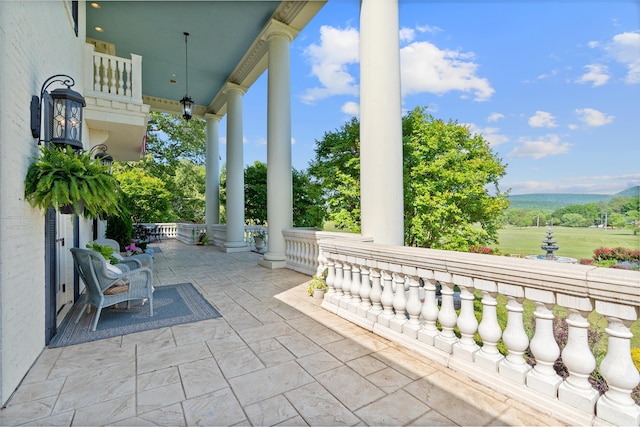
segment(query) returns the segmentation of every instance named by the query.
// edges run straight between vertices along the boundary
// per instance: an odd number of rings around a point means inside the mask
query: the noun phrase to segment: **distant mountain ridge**
[[[526,210],[555,210],[570,205],[580,204],[597,203],[602,201],[607,202],[613,198],[622,197],[640,197],[640,186],[635,186],[612,195],[598,194],[572,194],[550,193],[540,193],[517,195],[509,195],[510,208]]]

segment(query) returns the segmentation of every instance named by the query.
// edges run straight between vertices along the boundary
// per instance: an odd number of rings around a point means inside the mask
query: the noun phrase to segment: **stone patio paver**
[[[289,270],[268,270],[257,265],[261,256],[251,252],[227,254],[212,246],[200,247],[185,245],[173,239],[151,245],[162,247],[162,253],[155,253],[154,286],[191,282],[223,314],[220,318],[132,334],[63,348],[45,349],[5,408],[0,411],[0,426],[29,425],[68,426],[111,425],[121,426],[262,425],[315,425],[322,426],[375,425],[561,425],[559,421],[469,380],[442,366],[352,324],[319,307],[319,301],[306,295],[306,284],[311,277]]]

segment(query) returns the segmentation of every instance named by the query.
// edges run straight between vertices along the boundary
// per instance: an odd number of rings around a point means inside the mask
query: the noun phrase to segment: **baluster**
[[[310,261],[311,254],[308,241],[306,241],[306,240],[302,242],[302,251],[303,265],[305,270],[307,270],[312,264]]]
[[[557,390],[563,379],[555,372],[554,365],[560,354],[560,350],[555,340],[553,328],[553,322],[554,316],[551,310],[553,301],[549,301],[548,305],[540,301],[535,301],[536,309],[534,313],[535,321],[535,333],[530,342],[530,349],[536,360],[536,364],[532,370],[527,375],[526,383],[528,387],[540,392],[551,397],[557,397]]]
[[[323,277],[324,275],[325,270],[327,267],[327,261],[322,250],[318,245],[317,248],[317,261],[316,276],[319,277]]]
[[[344,262],[343,265],[343,275],[342,286],[343,296],[340,302],[340,307],[347,308],[348,304],[351,300],[352,296],[351,295],[352,273],[351,269],[352,267],[350,263]]]
[[[457,316],[454,305],[454,293],[451,274],[435,271],[435,279],[440,283],[442,300],[441,304],[441,308],[438,314],[438,320],[442,327],[441,333],[435,337],[435,347],[448,353],[452,353],[452,347],[458,340],[453,330],[456,325],[457,320]]]
[[[101,66],[102,64],[101,73],[101,92],[106,93],[108,93],[108,87],[109,65],[109,60],[106,58],[102,57],[101,60]]]
[[[361,279],[360,268],[357,262],[352,265],[352,282],[350,290],[351,298],[349,302],[349,310],[355,313],[361,301],[360,296]]]
[[[372,290],[371,286],[370,277],[370,270],[364,263],[361,267],[361,284],[359,292],[360,299],[361,301],[358,307],[357,312],[359,316],[367,318],[367,312],[371,307],[371,302],[370,295]]]
[[[622,319],[611,317],[606,317],[609,323],[605,331],[608,335],[608,349],[605,358],[601,361],[600,370],[608,385],[608,391],[597,401],[597,416],[615,425],[640,425],[640,408],[636,405],[631,397],[631,393],[640,380],[640,375],[632,360],[630,350],[630,341],[633,336],[629,328],[638,314],[634,313],[631,319]],[[637,308],[625,307],[635,312]],[[599,312],[599,303],[596,307]],[[619,310],[618,314],[622,314]]]
[[[409,295],[406,304],[406,310],[409,316],[409,320],[403,325],[403,334],[407,335],[414,339],[418,339],[418,332],[421,327],[419,318],[422,310],[422,304],[420,300],[419,289],[419,285],[418,276],[412,275],[407,277],[409,286]]]
[[[393,307],[396,315],[390,320],[390,327],[397,332],[402,332],[403,326],[407,321],[406,312],[406,301],[405,276],[401,273],[395,273],[393,283],[394,281],[395,289],[393,301]]]
[[[515,382],[524,383],[528,372],[531,368],[524,360],[523,355],[529,344],[529,340],[524,329],[522,312],[523,314],[522,299],[509,295],[507,297],[508,301],[506,307],[508,312],[507,325],[502,337],[508,352],[506,357],[499,366],[499,371],[500,375],[504,376]],[[511,287],[520,289],[519,287]]]
[[[479,326],[478,331],[483,341],[483,345],[480,350],[475,355],[475,363],[481,368],[493,372],[498,372],[499,363],[503,360],[503,356],[498,352],[497,345],[502,335],[502,331],[497,320],[497,307],[496,292],[483,291],[482,305],[483,305],[482,319]],[[478,279],[474,282],[478,287]],[[495,282],[492,286],[495,287]]]
[[[585,316],[586,312],[582,313],[576,309],[568,308],[569,315],[566,320],[568,327],[568,336],[567,343],[561,353],[562,359],[569,372],[569,377],[559,386],[558,393],[559,400],[586,412],[592,413],[599,394],[589,383],[588,378],[596,366],[596,361],[588,345],[588,333],[589,323]]]
[[[131,70],[132,66],[127,62],[124,62],[123,65],[124,75],[126,80],[125,83],[125,90],[124,95],[127,97],[131,97]]]
[[[336,292],[333,296],[332,301],[331,301],[334,305],[339,306],[339,302],[344,294],[342,290],[343,270],[341,261],[339,259],[335,261],[335,275],[334,284]]]
[[[382,270],[382,282],[383,288],[381,298],[381,303],[383,311],[378,317],[378,321],[382,326],[389,327],[389,320],[393,317],[394,313],[393,308],[393,304],[394,294],[392,284],[392,277],[388,270]]]
[[[93,90],[96,91],[100,91],[101,87],[101,57],[97,56],[93,56],[94,64],[94,75]]]
[[[421,313],[423,320],[422,328],[418,333],[418,339],[423,342],[433,346],[435,343],[435,337],[440,333],[436,325],[436,322],[438,318],[438,307],[436,295],[436,282],[434,276],[433,271],[424,271],[420,270],[424,285],[424,304],[423,302]]]
[[[124,62],[122,62],[118,61],[118,88],[117,90],[119,95],[124,96],[124,88],[123,71]]]
[[[377,323],[378,316],[382,313],[382,308],[381,301],[382,295],[381,274],[379,268],[371,268],[370,272],[371,280],[371,290],[370,294],[371,304],[371,308],[367,314],[367,318]]]
[[[328,287],[327,294],[328,295],[330,296],[336,293],[336,289],[334,285],[335,277],[335,265],[332,259],[326,259],[327,274],[326,281]]]
[[[460,340],[453,346],[453,355],[467,361],[473,362],[475,353],[480,349],[474,340],[474,336],[478,328],[478,322],[475,316],[474,305],[474,293],[468,289],[473,286],[473,279],[469,277],[459,276],[454,276],[455,282],[461,290],[460,296],[461,300],[461,306],[460,315],[457,321],[457,325],[459,329],[461,336]]]
[[[116,74],[116,63],[115,59],[110,59],[109,62],[109,93],[114,94],[116,93],[116,87],[117,83]]]

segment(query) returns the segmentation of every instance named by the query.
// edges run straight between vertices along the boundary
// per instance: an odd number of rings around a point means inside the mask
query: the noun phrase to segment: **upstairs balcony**
[[[139,160],[141,155],[144,151],[144,141],[147,129],[149,106],[143,103],[142,94],[142,56],[133,54],[128,58],[122,58],[104,53],[96,52],[94,44],[86,43],[85,48],[84,78],[85,84],[84,96],[86,103],[84,114],[88,127],[91,147],[98,144],[107,144],[110,153],[116,160],[129,161]]]

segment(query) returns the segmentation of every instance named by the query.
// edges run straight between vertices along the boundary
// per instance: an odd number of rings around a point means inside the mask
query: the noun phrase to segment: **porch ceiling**
[[[189,32],[188,45],[188,76],[189,94],[200,108],[196,112],[215,112],[224,107],[224,103],[214,101],[224,84],[229,81],[249,87],[266,67],[264,49],[256,50],[255,45],[266,24],[274,18],[301,30],[322,6],[324,1],[265,1],[99,1],[100,8],[95,8],[87,1],[87,37],[114,44],[118,57],[128,57],[132,53],[142,55],[142,89],[145,99],[155,99],[157,105],[163,105],[162,110],[179,111],[178,101],[185,95],[185,49],[184,32]],[[242,64],[252,69],[250,73],[244,73],[242,81],[233,81],[230,77]],[[245,65],[249,51],[256,51],[258,55]],[[95,31],[96,26],[103,28],[103,32]]]

